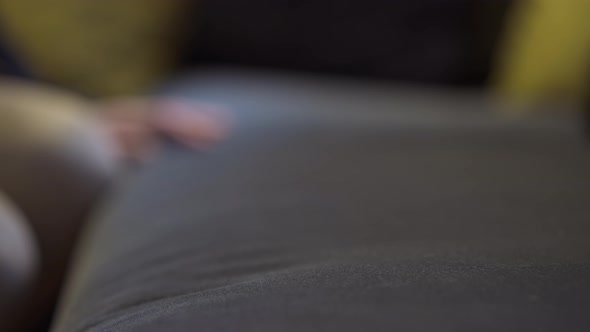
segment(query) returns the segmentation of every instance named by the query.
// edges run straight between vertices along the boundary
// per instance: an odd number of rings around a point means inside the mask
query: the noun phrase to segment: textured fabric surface
[[[106,331],[587,331],[590,327],[590,224],[590,153],[576,126],[567,118],[506,119],[489,112],[483,97],[454,91],[428,91],[365,83],[214,69],[189,78],[170,88],[173,93],[230,104],[237,113],[235,135],[226,143],[207,154],[194,154],[170,145],[162,157],[128,180],[97,217],[82,244],[54,332]]]

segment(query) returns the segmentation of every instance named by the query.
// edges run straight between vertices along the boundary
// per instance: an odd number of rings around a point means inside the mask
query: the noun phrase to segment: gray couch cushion
[[[234,137],[207,154],[194,154],[172,145],[154,162],[127,181],[98,216],[86,235],[54,330],[62,332],[87,331],[443,331],[587,331],[590,327],[590,223],[590,152],[569,118],[508,119],[488,111],[484,96],[455,91],[431,91],[360,82],[335,81],[321,78],[226,70],[202,71],[170,88],[172,93],[226,103],[234,107],[237,119]]]

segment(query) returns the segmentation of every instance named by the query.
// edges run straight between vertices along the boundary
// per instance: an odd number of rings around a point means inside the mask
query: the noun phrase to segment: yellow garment
[[[495,81],[497,92],[505,99],[525,106],[549,99],[579,99],[588,89],[590,82],[590,0],[530,0],[519,2],[508,22],[506,43],[500,57],[499,69]]]
[[[94,96],[138,93],[150,87],[155,81],[163,76],[173,65],[179,24],[186,2],[181,0],[0,0],[0,20],[5,41],[18,58],[33,72],[43,78]]]

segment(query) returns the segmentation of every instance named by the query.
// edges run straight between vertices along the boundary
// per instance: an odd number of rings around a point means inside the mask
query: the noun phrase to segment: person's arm
[[[0,325],[4,331],[22,331],[22,324],[26,320],[22,313],[26,306],[25,300],[31,292],[39,267],[39,261],[37,245],[29,226],[24,217],[13,203],[0,191],[0,295]]]
[[[28,319],[24,321],[33,323],[49,313],[57,294],[77,234],[85,215],[110,182],[116,170],[115,148],[103,129],[89,111],[91,104],[75,94],[26,81],[9,78],[1,78],[0,86],[0,191],[7,196],[22,213],[34,233],[35,243],[39,250],[42,267],[35,279],[39,282],[28,293],[31,297],[26,300]],[[23,291],[18,294],[28,294]]]

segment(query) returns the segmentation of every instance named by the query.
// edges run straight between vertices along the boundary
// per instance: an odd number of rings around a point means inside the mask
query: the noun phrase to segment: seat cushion
[[[590,326],[590,223],[590,152],[574,120],[568,116],[513,119],[491,112],[485,97],[474,92],[429,90],[374,83],[231,69],[212,69],[196,73],[168,87],[167,93],[228,104],[236,114],[234,134],[228,141],[208,153],[194,153],[170,144],[159,158],[128,179],[98,213],[83,242],[53,331],[359,331],[500,331],[587,331]]]

